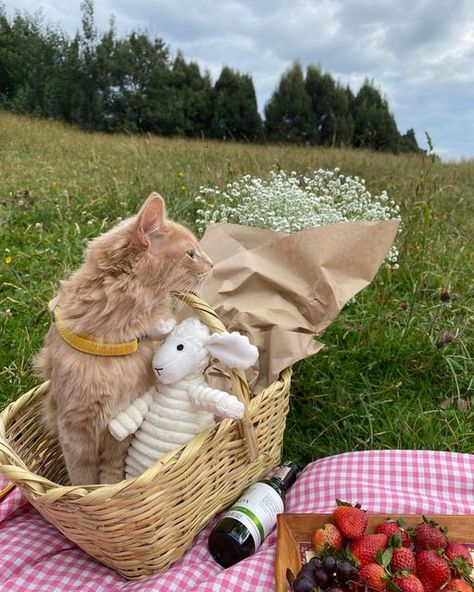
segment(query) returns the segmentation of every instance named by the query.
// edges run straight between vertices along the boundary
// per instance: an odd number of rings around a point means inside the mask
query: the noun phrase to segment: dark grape
[[[298,576],[296,580],[294,581],[293,586],[293,592],[313,592],[315,587],[313,580],[309,578],[305,575],[301,576]]]
[[[335,570],[337,562],[335,558],[331,556],[327,556],[322,560],[322,564],[321,566],[324,571],[329,574],[333,574]]]
[[[353,568],[352,564],[347,561],[342,561],[337,563],[336,570],[336,575],[337,579],[340,584],[345,584],[349,580],[350,580],[353,575]]]
[[[314,557],[310,559],[311,560],[307,563],[313,567],[313,569],[321,568],[322,562],[322,560],[318,557]]]
[[[312,577],[314,572],[314,568],[312,564],[309,562],[305,564],[304,564],[301,569],[298,575],[298,576],[307,575]]]
[[[325,589],[327,588],[330,581],[329,575],[323,569],[319,568],[314,571],[314,580],[317,587],[318,585],[321,589]]]

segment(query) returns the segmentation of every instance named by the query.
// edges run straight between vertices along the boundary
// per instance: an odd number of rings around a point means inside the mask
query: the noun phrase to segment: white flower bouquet
[[[331,170],[319,169],[309,176],[300,176],[296,172],[272,171],[268,181],[247,175],[236,181],[228,184],[224,190],[213,187],[202,187],[196,200],[201,206],[197,213],[197,225],[201,233],[212,223],[227,222],[262,228],[267,228],[288,233],[295,233],[305,229],[343,222],[398,219],[400,215],[400,208],[384,191],[379,195],[372,195],[367,189],[364,179],[343,175],[338,168]],[[386,260],[392,268],[397,269],[398,250],[392,246]]]

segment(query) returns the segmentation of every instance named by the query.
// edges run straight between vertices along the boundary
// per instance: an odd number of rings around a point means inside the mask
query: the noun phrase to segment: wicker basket
[[[198,531],[217,513],[230,505],[247,486],[259,478],[280,461],[282,443],[288,405],[291,370],[287,368],[279,379],[251,400],[244,372],[230,371],[233,391],[246,405],[245,417],[239,421],[226,419],[199,434],[183,447],[166,455],[138,477],[111,485],[67,486],[68,477],[57,439],[45,430],[41,421],[41,406],[48,389],[48,382],[36,387],[8,406],[0,416],[0,472],[19,487],[34,507],[66,536],[93,557],[128,578],[133,579],[164,570],[181,557]],[[177,294],[179,298],[191,306],[195,314],[215,332],[223,332],[225,328],[212,309],[193,294]]]

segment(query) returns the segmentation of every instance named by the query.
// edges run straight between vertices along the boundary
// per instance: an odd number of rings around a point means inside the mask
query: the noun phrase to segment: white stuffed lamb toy
[[[135,434],[128,450],[125,472],[127,478],[137,476],[166,453],[184,444],[204,429],[214,424],[214,415],[238,419],[244,415],[244,405],[233,395],[210,387],[206,384],[203,374],[212,356],[229,367],[247,369],[257,361],[258,349],[249,343],[248,338],[236,332],[210,335],[209,329],[195,317],[190,317],[176,326],[153,356],[153,369],[157,377],[157,385],[138,398],[123,412],[109,422],[109,430],[117,440],[122,440],[131,434]]]

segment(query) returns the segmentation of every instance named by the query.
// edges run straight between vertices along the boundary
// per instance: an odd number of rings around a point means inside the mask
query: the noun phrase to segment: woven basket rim
[[[95,501],[99,498],[108,498],[130,487],[144,483],[159,475],[160,471],[175,464],[183,454],[192,453],[197,448],[196,444],[207,438],[215,430],[227,428],[231,423],[238,420],[227,418],[217,424],[208,428],[193,438],[183,446],[175,449],[170,453],[155,463],[139,476],[126,479],[114,484],[97,484],[77,486],[62,485],[41,476],[29,469],[16,465],[0,463],[0,472],[6,475],[11,480],[21,486],[21,481],[26,481],[31,485],[38,484],[36,495],[51,500],[66,496],[78,499],[85,503]],[[49,380],[35,387],[7,406],[0,414],[0,427],[5,424],[4,417],[12,406],[17,406],[15,412],[28,403],[32,397],[41,396],[42,390],[47,388]],[[258,404],[260,399],[265,396],[269,388],[279,386],[283,389],[288,388],[292,372],[291,368],[287,368],[281,372],[280,378],[250,400],[250,408]],[[13,454],[17,456],[3,436],[0,434],[0,455],[3,448],[8,447]]]

